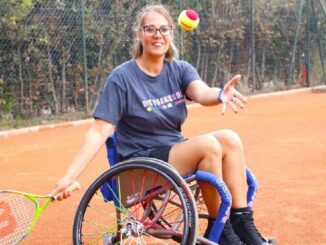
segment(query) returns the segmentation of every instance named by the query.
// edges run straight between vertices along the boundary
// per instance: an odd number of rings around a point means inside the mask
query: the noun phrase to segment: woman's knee
[[[217,138],[212,135],[208,134],[197,137],[199,138],[198,139],[198,150],[201,151],[203,156],[208,154],[221,155],[222,155],[222,147],[220,143],[217,139]]]
[[[219,163],[222,159],[222,148],[216,137],[210,134],[205,134],[190,139],[179,144],[174,145],[171,149],[169,155],[169,163],[171,164],[183,175],[191,173],[199,169],[204,170],[210,170],[213,165],[211,163]]]
[[[222,148],[223,150],[227,148],[231,149],[238,148],[243,148],[243,144],[241,139],[239,135],[235,131],[228,129],[223,129],[225,130],[220,130],[213,133],[213,134],[218,140],[222,146]]]

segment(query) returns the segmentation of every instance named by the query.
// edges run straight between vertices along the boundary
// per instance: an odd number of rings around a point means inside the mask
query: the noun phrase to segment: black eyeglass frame
[[[167,36],[171,35],[173,31],[173,27],[169,25],[163,25],[158,28],[154,27],[156,26],[150,25],[146,25],[148,26],[144,26],[142,27],[145,34],[152,36],[155,36],[157,34],[158,30],[162,36]],[[153,34],[149,34],[146,32],[146,28],[147,28],[150,27],[156,30],[155,31]],[[161,30],[162,27],[165,27],[169,28],[169,33],[167,34],[163,34]]]

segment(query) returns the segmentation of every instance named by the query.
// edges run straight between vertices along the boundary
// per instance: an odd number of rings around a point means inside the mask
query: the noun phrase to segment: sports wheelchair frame
[[[76,212],[73,230],[73,244],[182,244],[186,245],[193,244],[217,244],[230,210],[231,204],[231,196],[228,189],[223,180],[208,172],[200,171],[182,178],[171,165],[158,159],[141,157],[129,159],[118,163],[114,134],[106,140],[107,156],[111,167],[101,175],[92,183],[83,196]],[[207,239],[203,237],[209,217],[197,181],[210,183],[216,188],[221,198],[221,202],[216,220]],[[247,195],[248,205],[252,206],[258,187],[257,181],[249,169],[247,169],[247,175],[248,191]]]

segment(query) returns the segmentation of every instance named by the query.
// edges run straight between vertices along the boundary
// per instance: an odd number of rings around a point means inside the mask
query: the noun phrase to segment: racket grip
[[[73,182],[67,189],[67,191],[75,191],[80,189],[81,187],[80,183],[77,181]]]

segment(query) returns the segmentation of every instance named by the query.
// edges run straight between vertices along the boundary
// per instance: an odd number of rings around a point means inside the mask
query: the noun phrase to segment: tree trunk
[[[59,108],[58,99],[56,93],[55,84],[52,75],[52,59],[49,46],[47,46],[48,62],[48,66],[49,78],[51,85],[52,94],[54,103],[55,113],[58,114],[59,114]]]
[[[214,87],[216,86],[217,78],[218,78],[219,62],[221,53],[221,49],[219,46],[217,53],[215,64],[214,74],[212,80],[211,86]]]
[[[311,36],[310,32],[311,20],[311,7],[310,0],[308,0],[307,3],[307,14],[306,33],[306,40],[305,44],[306,44],[305,50],[306,48],[305,54],[306,52],[305,58],[306,58],[305,62],[307,75],[306,76],[306,84],[309,88],[310,84],[310,77],[311,79],[310,70],[310,54]]]
[[[263,82],[260,76],[261,72],[260,70],[259,72],[259,68],[260,67],[256,66],[256,71],[255,69],[257,77],[256,82],[256,87],[259,91],[262,87],[262,84]]]
[[[29,86],[29,99],[28,103],[29,107],[29,115],[33,115],[33,87],[32,89],[33,85],[33,81],[31,73],[29,68],[27,69],[29,81],[28,88]]]
[[[199,67],[201,58],[202,49],[201,48],[201,43],[198,35],[196,35],[197,47],[197,57],[196,68],[198,71]]]
[[[218,68],[218,64],[216,61],[215,65],[214,72],[211,84],[211,87],[215,87],[216,86],[217,74]]]
[[[205,64],[203,72],[204,72],[204,80],[207,84],[207,78],[209,63],[209,53],[211,52],[206,52],[206,55],[204,64]]]
[[[93,108],[95,105],[98,99],[100,94],[99,89],[99,84],[101,80],[102,77],[100,72],[98,72],[96,76],[96,78],[93,87],[93,91],[90,95],[90,103],[89,103],[91,108]],[[101,44],[98,58],[97,67],[101,67],[102,63],[102,57],[103,51],[104,41],[102,41]],[[100,37],[104,39],[104,37],[102,36]]]
[[[317,33],[317,42],[319,53],[321,65],[322,72],[322,76],[321,80],[324,80],[326,83],[326,75],[324,62],[323,57],[322,46],[321,41],[322,37],[320,32],[318,23],[319,23],[318,19],[318,15],[316,15],[315,10],[314,2],[315,1],[311,0],[312,13],[313,17],[313,24],[315,29]]]
[[[202,61],[200,65],[201,66],[200,71],[200,77],[201,77],[203,81],[205,81],[204,78],[205,61],[206,53],[206,49],[205,47],[203,53],[202,57],[203,55]]]
[[[211,0],[212,15],[212,19],[215,20],[216,20],[215,8],[215,4],[213,4],[217,1],[215,0]]]
[[[66,82],[67,84],[66,77],[66,62],[64,61],[62,65],[62,91],[61,106],[61,110],[64,114],[66,111]]]
[[[18,59],[18,70],[19,74],[20,88],[20,112],[23,116],[24,112],[24,82],[22,74],[22,60],[21,47],[20,45],[17,49]]]
[[[289,85],[289,83],[292,83],[294,74],[295,59],[297,43],[300,29],[301,23],[301,19],[303,8],[305,1],[306,0],[301,0],[301,2],[299,12],[297,25],[294,42],[293,45],[291,61],[289,75],[289,81],[286,81],[286,85]]]
[[[79,86],[78,88],[77,76],[75,72],[74,77],[74,88],[73,92],[74,104],[76,111],[79,111],[78,98],[78,92]]]
[[[261,77],[263,83],[264,80],[265,69],[266,55],[266,50],[264,47],[262,50],[262,54],[261,69]]]
[[[84,73],[84,84],[85,102],[85,113],[88,114],[89,112],[89,102],[88,87],[88,83],[87,64],[87,57],[86,42],[85,17],[85,0],[81,0],[82,21],[82,33],[83,49],[83,53]]]
[[[321,5],[324,13],[326,17],[326,3],[325,5],[324,0],[320,0]]]
[[[248,90],[252,89],[250,90],[254,91],[254,88],[250,87],[253,86],[250,82],[249,79],[250,81],[251,67],[251,63],[252,65],[251,58],[251,49],[249,52],[249,57],[247,69],[247,81],[246,79],[245,84]]]
[[[250,21],[251,39],[251,64],[252,78],[253,88],[252,86],[253,92],[256,88],[255,73],[255,59],[256,55],[255,50],[255,35],[254,16],[255,12],[254,5],[254,0],[250,0],[251,10]]]
[[[234,53],[233,49],[234,49],[233,43],[231,40],[231,46],[229,52],[229,56],[228,69],[227,76],[227,80],[230,80],[231,79],[232,69],[233,51]]]

